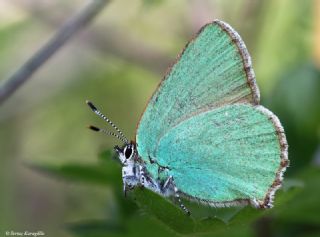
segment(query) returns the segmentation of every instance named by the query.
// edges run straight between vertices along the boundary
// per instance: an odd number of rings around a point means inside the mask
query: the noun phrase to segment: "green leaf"
[[[28,164],[29,167],[36,171],[44,173],[44,174],[53,175],[59,178],[62,178],[66,180],[88,182],[103,185],[107,185],[115,187],[122,187],[121,170],[121,166],[114,161],[110,159],[107,159],[107,155],[110,158],[107,152],[104,156],[104,161],[97,164],[65,164],[61,165],[39,164]]]
[[[164,198],[146,189],[135,189],[130,195],[137,203],[140,208],[158,220],[177,233],[186,235],[196,233],[201,234],[217,232],[229,226],[241,224],[251,221],[255,218],[260,216],[263,212],[250,207],[242,208],[244,207],[226,208],[215,208],[202,205],[189,203],[190,209],[192,214],[189,216],[176,205],[171,202],[166,198]]]
[[[277,192],[276,203],[276,207],[268,210],[256,209],[250,206],[242,207],[219,208],[215,208],[205,205],[185,200],[183,200],[184,204],[189,208],[192,214],[188,216],[175,204],[168,199],[161,196],[148,190],[138,188],[132,191],[130,195],[140,208],[177,233],[187,235],[196,233],[200,234],[217,233],[225,229],[251,223],[261,217],[266,215],[270,215],[274,213],[274,211],[283,206],[296,195],[297,190],[301,189],[302,183],[300,180],[289,180],[285,182],[284,188]]]
[[[134,216],[128,217],[120,222],[114,222],[107,220],[93,220],[81,221],[67,224],[66,229],[76,236],[85,237],[110,237],[133,236],[144,236],[161,237],[165,236],[168,237],[177,235],[174,232],[164,228],[163,224],[159,223],[158,221],[153,219],[148,216],[136,213]]]
[[[188,208],[191,212],[193,217],[198,220],[200,220],[208,218],[213,218],[218,219],[226,224],[228,224],[233,217],[240,211],[245,207],[236,207],[222,208],[218,208],[212,207],[208,205],[196,202],[184,200],[184,202]]]
[[[278,218],[281,220],[288,222],[301,223],[309,225],[320,225],[320,217],[319,219],[320,207],[319,203],[320,197],[320,191],[319,187],[320,179],[320,171],[319,167],[308,167],[298,176],[303,182],[303,186],[295,190],[294,197],[290,198],[286,203],[275,210]]]
[[[90,220],[81,222],[69,224],[68,223],[65,227],[67,230],[76,235],[79,236],[103,237],[107,235],[114,234],[123,234],[124,230],[123,226],[119,225],[118,223],[110,222],[103,220]]]
[[[164,198],[146,189],[141,189],[137,188],[130,193],[130,196],[137,202],[138,206],[148,213],[152,215],[172,229],[177,232],[184,234],[188,233],[192,233],[195,227],[194,220],[185,214],[178,206],[174,205]]]

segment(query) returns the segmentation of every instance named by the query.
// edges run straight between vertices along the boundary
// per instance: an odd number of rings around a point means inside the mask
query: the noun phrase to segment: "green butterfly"
[[[115,128],[116,134],[91,125],[91,129],[113,135],[124,142],[123,148],[115,147],[123,167],[122,172],[124,191],[139,186],[143,186],[163,196],[174,196],[179,202],[182,209],[189,213],[188,209],[181,203],[180,196],[184,197],[217,207],[252,204],[256,208],[271,208],[275,192],[281,185],[284,172],[289,163],[287,150],[288,146],[284,132],[279,120],[273,113],[259,104],[260,96],[249,54],[244,43],[236,31],[227,24],[218,20],[204,26],[179,55],[177,61],[170,69],[151,98],[139,122],[136,134],[136,140],[129,142],[122,132],[90,102],[87,102],[93,111],[103,118]]]

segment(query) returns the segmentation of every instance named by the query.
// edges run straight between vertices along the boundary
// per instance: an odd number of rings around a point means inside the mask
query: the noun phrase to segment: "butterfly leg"
[[[177,200],[181,209],[188,215],[192,214],[190,212],[185,206],[182,202],[179,193],[179,191],[175,184],[172,176],[170,176],[165,182],[163,185],[162,189],[165,194],[171,188],[173,188],[174,194],[175,199]]]
[[[139,171],[140,183],[142,187],[145,187],[145,179],[146,181],[145,172],[143,166],[139,165]]]
[[[142,188],[146,188],[155,192],[161,194],[161,191],[159,183],[157,182],[151,177],[150,176],[143,166],[139,166],[139,176],[138,174],[139,183]]]
[[[178,201],[180,208],[184,211],[186,211],[184,212],[188,215],[192,214],[190,212],[185,206],[182,202],[180,198],[180,196],[178,192],[178,189],[175,187],[174,186],[175,197]]]
[[[127,197],[127,188],[125,183],[123,183],[123,189],[124,197]]]
[[[166,169],[170,170],[170,168],[166,166],[162,166],[153,158],[149,156],[148,157],[151,164],[157,164],[159,168],[158,172],[159,172]]]

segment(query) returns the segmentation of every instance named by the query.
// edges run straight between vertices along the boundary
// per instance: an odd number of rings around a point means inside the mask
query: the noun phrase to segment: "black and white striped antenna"
[[[127,139],[119,128],[109,119],[96,108],[93,104],[93,103],[87,100],[86,102],[92,111],[108,123],[118,132],[118,134],[102,129],[99,128],[94,126],[89,126],[90,129],[94,131],[101,132],[105,133],[105,134],[113,136],[117,138],[127,144],[129,144],[129,143],[128,139]]]
[[[111,136],[113,136],[125,143],[128,144],[128,141],[123,139],[122,137],[117,134],[113,132],[108,131],[104,129],[101,129],[95,126],[91,125],[87,127],[92,130],[97,132],[101,132]]]

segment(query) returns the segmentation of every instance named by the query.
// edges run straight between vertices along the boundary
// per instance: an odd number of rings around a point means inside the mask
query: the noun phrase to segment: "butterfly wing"
[[[169,175],[173,176],[177,187],[183,193],[190,197],[216,205],[223,204],[231,204],[251,200],[261,207],[266,207],[271,204],[274,191],[280,186],[282,175],[287,165],[287,145],[283,130],[279,121],[276,116],[262,106],[254,106],[246,104],[232,104],[200,113],[180,123],[171,129],[160,139],[155,153],[159,164],[170,167]]]
[[[191,116],[199,111],[207,108],[218,107],[228,104],[242,102],[255,104],[259,104],[259,92],[255,82],[255,77],[252,69],[250,57],[243,42],[238,34],[227,24],[217,20],[203,27],[194,39],[189,42],[183,51],[178,57],[177,61],[172,67],[151,98],[142,116],[137,129],[136,140],[139,146],[138,148],[139,154],[143,157],[147,157],[153,152],[159,141],[159,137],[166,133],[170,128],[186,118]]]
[[[227,150],[219,156],[212,143],[216,138],[222,142],[226,138],[223,131],[228,130],[227,124],[220,130],[212,125],[213,117],[209,116],[208,119],[195,121],[190,129],[187,122],[211,111],[213,116],[216,112],[226,108],[231,109],[230,113],[234,113],[236,109],[241,110],[248,107],[252,114],[247,113],[247,120],[251,121],[249,117],[258,114],[265,118],[269,117],[263,113],[258,113],[254,106],[259,104],[259,91],[256,84],[250,57],[244,44],[239,35],[228,25],[220,21],[215,21],[203,27],[194,39],[189,42],[178,58],[151,98],[141,118],[136,134],[137,150],[142,159],[146,162],[148,170],[153,177],[157,177],[157,168],[149,163],[149,157],[164,165],[176,161],[175,173],[172,174],[178,185],[186,195],[205,200],[209,198],[212,203],[224,203],[238,199],[246,200],[255,197],[259,200],[266,197],[265,186],[274,184],[269,180],[276,181],[275,174],[279,168],[280,152],[270,155],[270,160],[261,160],[274,163],[273,173],[263,187],[255,193],[244,191],[244,194],[230,191],[231,187],[222,182],[218,183],[221,192],[215,196],[197,196],[204,189],[214,191],[207,187],[216,187],[211,181],[205,186],[202,181],[213,179],[216,183],[219,175],[225,172],[229,175],[228,182],[235,186],[239,185],[234,180],[242,178],[225,169],[213,174],[204,171],[207,165],[215,166],[217,159],[227,167],[234,160],[227,156]],[[199,173],[194,176],[193,183],[187,182],[190,188],[200,187],[196,192],[184,188],[182,184],[185,180],[181,177],[193,167],[197,167]],[[182,157],[177,145],[184,146],[186,152],[195,155],[197,150],[201,148],[200,154],[193,159],[184,158],[185,161],[189,160],[189,166],[183,166],[183,162],[178,165]],[[264,133],[263,129],[259,130],[259,126],[254,127],[254,123],[237,127],[241,133],[246,132],[249,137],[250,132],[258,133],[255,128]],[[242,156],[238,158],[243,160],[242,167],[245,174],[257,167],[249,167],[247,171],[243,165],[258,157],[257,153],[247,154],[251,157]],[[198,134],[198,136],[183,137],[174,132],[176,128],[186,129],[191,134]],[[252,138],[244,139],[242,150],[246,146],[247,151],[253,151]],[[276,149],[285,152],[285,148],[279,148],[280,136],[273,136],[272,144],[277,144]],[[177,136],[182,140],[174,145],[166,142],[173,138]],[[199,129],[208,130],[208,136],[200,133]],[[206,150],[196,145],[201,142],[206,145]],[[276,134],[277,127],[273,126],[268,129]],[[226,195],[231,196],[223,196],[222,188],[229,190]],[[275,116],[269,116],[272,121],[278,121]],[[208,175],[203,180],[199,179],[202,174]],[[256,180],[260,177],[256,168]],[[246,107],[231,107],[241,104]],[[187,136],[186,131],[179,130],[183,134]],[[239,137],[229,137],[230,141]],[[264,165],[257,160],[256,165]],[[217,137],[210,137],[215,133]],[[238,145],[232,149],[239,149]],[[226,142],[228,146],[233,144]],[[186,139],[184,144],[182,139]],[[166,149],[171,152],[166,153]]]

